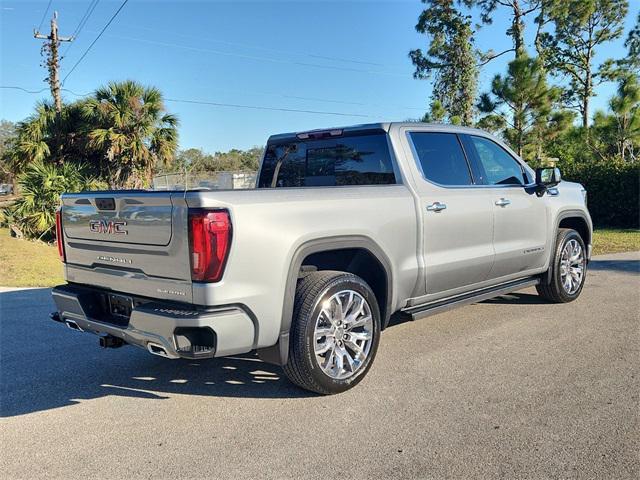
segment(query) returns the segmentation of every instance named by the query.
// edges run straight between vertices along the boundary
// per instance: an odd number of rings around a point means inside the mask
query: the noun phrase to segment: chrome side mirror
[[[561,173],[559,168],[555,167],[544,167],[542,168],[537,168],[535,172],[536,172],[536,185],[541,188],[546,189],[553,187],[557,185],[561,182]]]

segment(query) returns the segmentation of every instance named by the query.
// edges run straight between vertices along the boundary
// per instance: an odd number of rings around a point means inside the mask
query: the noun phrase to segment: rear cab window
[[[302,134],[290,139],[270,141],[267,145],[257,184],[258,188],[347,186],[352,185],[387,185],[400,183],[398,172],[390,150],[386,132],[379,130],[371,132],[343,132],[324,135],[316,134],[308,135]]]

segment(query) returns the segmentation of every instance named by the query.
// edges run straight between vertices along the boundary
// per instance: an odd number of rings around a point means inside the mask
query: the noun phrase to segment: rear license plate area
[[[116,294],[107,294],[108,311],[111,316],[119,320],[128,322],[133,308],[133,301],[132,297]]]

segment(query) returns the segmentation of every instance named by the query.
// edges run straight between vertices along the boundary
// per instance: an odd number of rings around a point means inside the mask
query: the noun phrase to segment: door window
[[[460,186],[469,185],[473,183],[468,163],[456,134],[429,132],[413,132],[409,134],[425,178],[437,184],[448,186]]]
[[[469,146],[475,155],[478,164],[481,183],[488,185],[524,185],[526,182],[522,166],[512,156],[496,143],[486,138],[477,136],[468,136],[469,141],[465,142],[465,146]]]

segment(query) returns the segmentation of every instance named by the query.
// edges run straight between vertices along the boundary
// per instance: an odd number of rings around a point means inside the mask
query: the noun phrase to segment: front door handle
[[[511,204],[510,200],[503,198],[501,198],[495,202],[495,204],[496,206],[505,207]]]
[[[429,205],[426,207],[427,211],[438,212],[439,212],[446,209],[447,208],[446,204],[445,204],[438,202],[434,202],[433,204]]]

